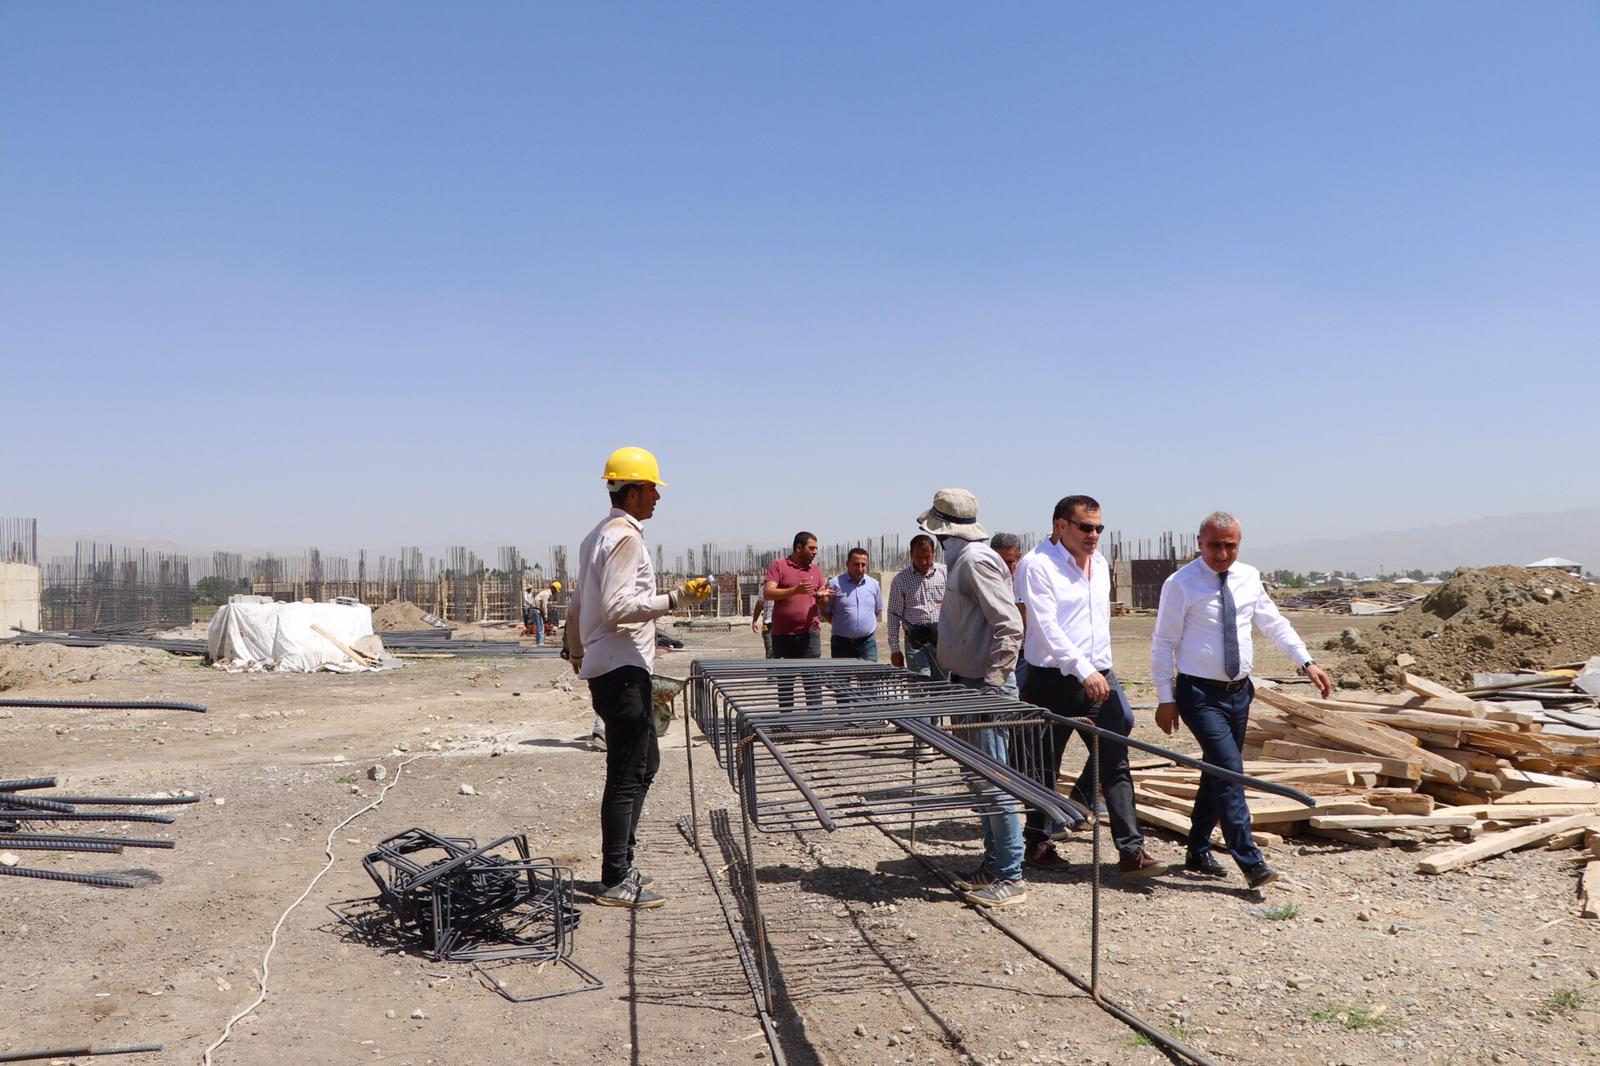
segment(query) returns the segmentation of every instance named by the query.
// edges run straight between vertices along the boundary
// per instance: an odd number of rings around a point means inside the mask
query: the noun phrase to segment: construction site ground
[[[588,904],[598,871],[597,812],[605,758],[584,748],[592,720],[587,691],[560,661],[416,660],[401,671],[347,675],[232,674],[140,653],[127,670],[82,668],[95,649],[80,649],[7,696],[173,699],[206,703],[210,712],[0,710],[0,777],[55,774],[75,792],[130,793],[188,788],[203,796],[170,826],[128,825],[130,835],[172,835],[177,850],[95,855],[25,852],[22,864],[83,872],[132,872],[151,883],[129,891],[0,879],[0,1049],[162,1042],[164,1053],[130,1060],[195,1064],[232,1016],[254,1001],[273,925],[322,867],[329,830],[379,794],[367,767],[407,764],[383,804],[332,834],[333,867],[283,925],[270,961],[270,995],[213,1056],[217,1064],[634,1064],[760,1061],[768,1057],[746,983],[705,868],[675,827],[690,808],[681,720],[669,734],[642,828],[641,862],[671,902],[642,914]],[[1119,880],[1107,840],[1102,934],[1105,992],[1220,1062],[1264,1064],[1588,1063],[1596,1061],[1600,963],[1596,924],[1576,917],[1571,853],[1532,851],[1431,878],[1414,871],[1419,853],[1402,847],[1368,850],[1291,838],[1267,854],[1284,879],[1262,893],[1174,873],[1143,883]],[[1142,1063],[1167,1061],[1070,984],[991,927],[876,830],[756,837],[757,865],[774,948],[778,1019],[789,1063]],[[517,1006],[496,995],[468,966],[379,951],[347,938],[324,905],[372,891],[359,859],[375,840],[413,825],[482,839],[526,831],[536,851],[572,863],[584,902],[575,958],[607,982],[603,990]],[[1030,900],[1002,918],[1076,970],[1089,971],[1089,842],[1083,833],[1063,846],[1070,872],[1030,878]],[[758,655],[759,639],[737,621],[730,630],[673,630],[689,647],[660,657],[658,671],[684,676],[692,658]],[[712,868],[725,882],[734,852],[713,839],[706,812],[738,806],[710,751],[697,740],[694,767]],[[1115,619],[1117,665],[1135,703],[1149,702],[1148,614]],[[948,869],[973,866],[980,842],[975,822],[922,825],[918,849]],[[1379,620],[1309,614],[1295,617],[1311,645]],[[562,971],[525,967],[504,978],[517,992],[561,988]],[[1258,640],[1257,672],[1286,675],[1290,664]],[[1181,841],[1158,831],[1148,841],[1157,858],[1181,861]],[[1148,710],[1140,710],[1137,736],[1161,743]]]

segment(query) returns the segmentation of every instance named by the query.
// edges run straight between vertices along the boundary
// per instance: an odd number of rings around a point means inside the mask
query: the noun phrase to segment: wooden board
[[[1600,814],[1579,814],[1526,826],[1491,835],[1436,853],[1419,863],[1417,868],[1420,873],[1437,874],[1460,868],[1525,846],[1540,843],[1552,836],[1576,826],[1589,826],[1600,824]]]
[[[1384,808],[1393,814],[1420,815],[1433,814],[1435,807],[1435,797],[1424,793],[1410,792],[1397,793],[1390,791],[1369,791],[1364,794],[1365,801]]]
[[[1402,674],[1401,683],[1408,690],[1419,695],[1441,700],[1471,702],[1469,698],[1442,684],[1420,676],[1407,672]]]
[[[1344,747],[1390,758],[1418,762],[1424,777],[1458,782],[1465,774],[1465,768],[1421,747],[1416,739],[1402,732],[1343,714],[1314,707],[1299,699],[1274,690],[1263,689],[1256,692],[1256,698],[1301,720],[1300,728]]]
[[[1162,808],[1140,806],[1136,810],[1138,821],[1145,825],[1157,827],[1184,837],[1188,835],[1190,828],[1190,818]],[[1266,831],[1253,829],[1252,836],[1255,843],[1260,847],[1266,848],[1280,846],[1284,838],[1279,834]],[[1212,837],[1213,843],[1224,844],[1220,828],[1213,831]]]
[[[1535,787],[1514,791],[1496,800],[1496,804],[1593,804],[1600,803],[1600,783],[1589,786],[1576,785],[1565,787]]]
[[[1580,913],[1583,918],[1600,918],[1600,862],[1590,862],[1586,866],[1582,875],[1580,885]]]
[[[326,639],[357,664],[369,666],[377,664],[378,659],[355,650],[319,625],[313,624],[309,627],[315,632]]]
[[[1387,693],[1340,693],[1340,701],[1373,706],[1415,709],[1454,714],[1465,717],[1487,717],[1490,709],[1464,697],[1452,699],[1435,699],[1410,693],[1393,694]]]
[[[1429,828],[1474,825],[1478,819],[1469,814],[1438,814],[1425,816],[1399,815],[1377,816],[1345,815],[1315,815],[1308,821],[1312,828],[1359,830]]]
[[[1420,766],[1419,762],[1366,755],[1332,748],[1304,745],[1282,740],[1267,740],[1262,745],[1263,754],[1269,757],[1313,761],[1324,760],[1331,763],[1348,763],[1375,766],[1375,771],[1388,777],[1420,780]]]
[[[1435,808],[1438,813],[1470,813],[1479,818],[1521,822],[1563,817],[1577,814],[1600,813],[1600,804],[1571,804],[1513,805],[1496,803],[1459,805]]]
[[[1387,836],[1374,832],[1366,832],[1338,829],[1325,829],[1311,825],[1305,830],[1308,835],[1364,847],[1391,847],[1397,842]]]

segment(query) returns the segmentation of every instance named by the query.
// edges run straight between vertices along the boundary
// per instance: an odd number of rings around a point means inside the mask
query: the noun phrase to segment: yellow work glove
[[[686,599],[692,599],[696,601],[702,601],[709,597],[713,589],[712,580],[707,577],[697,577],[688,581],[674,590],[673,599],[673,606],[677,606]]]

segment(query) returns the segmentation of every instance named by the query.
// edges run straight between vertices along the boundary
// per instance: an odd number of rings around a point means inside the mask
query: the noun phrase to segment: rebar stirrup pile
[[[471,962],[497,992],[512,1002],[529,1002],[604,987],[604,982],[573,961],[574,933],[580,917],[573,895],[571,870],[546,857],[532,857],[525,834],[506,835],[480,847],[472,838],[445,836],[413,827],[385,839],[363,858],[363,866],[379,890],[376,896],[334,902],[328,908],[334,916],[368,942],[397,942],[424,952],[437,961]],[[482,964],[514,961],[557,962],[571,970],[582,981],[578,988],[518,996]]]

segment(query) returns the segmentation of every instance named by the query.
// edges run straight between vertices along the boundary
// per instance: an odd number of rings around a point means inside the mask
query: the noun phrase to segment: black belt
[[[1178,681],[1186,681],[1201,686],[1216,690],[1227,692],[1235,692],[1241,690],[1251,680],[1247,677],[1232,681],[1223,681],[1199,677],[1182,673],[1176,674]]]

